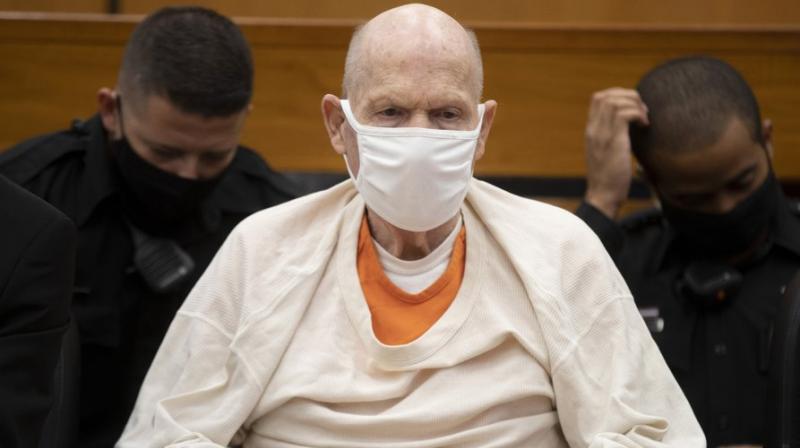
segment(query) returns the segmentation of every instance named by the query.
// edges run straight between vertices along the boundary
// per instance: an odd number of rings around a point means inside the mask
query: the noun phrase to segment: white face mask
[[[368,126],[358,123],[347,100],[341,100],[342,108],[349,124],[356,133],[359,152],[359,172],[357,177],[353,175],[348,163],[348,169],[368,207],[392,225],[405,230],[420,232],[430,230],[443,224],[456,215],[466,195],[472,172],[474,154],[481,128],[484,110],[484,104],[478,105],[479,123],[473,131],[462,131],[406,127],[397,128]]]

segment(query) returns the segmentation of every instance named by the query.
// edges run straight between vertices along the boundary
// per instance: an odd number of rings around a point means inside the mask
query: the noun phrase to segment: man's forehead
[[[226,117],[205,117],[201,115],[184,112],[165,97],[158,95],[147,95],[142,101],[141,110],[134,112],[131,118],[135,120],[129,124],[136,125],[142,139],[146,139],[149,145],[162,147],[201,150],[226,150],[236,146],[246,117],[246,110]]]
[[[394,63],[420,63],[440,65],[466,65],[472,62],[472,48],[455,39],[440,37],[432,40],[417,37],[398,41],[388,36],[380,36],[373,40],[364,42],[362,56],[371,62]]]
[[[407,96],[411,93],[418,95],[448,97],[477,103],[480,89],[480,81],[471,61],[466,56],[452,53],[427,51],[422,48],[397,48],[384,51],[368,51],[362,53],[361,70],[357,77],[356,92],[351,92],[352,96],[373,98],[381,96],[401,95],[400,89],[406,90],[401,96]]]

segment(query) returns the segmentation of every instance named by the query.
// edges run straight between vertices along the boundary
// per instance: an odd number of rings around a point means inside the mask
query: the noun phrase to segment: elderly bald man
[[[479,49],[473,36],[444,12],[422,5],[409,5],[383,12],[354,34],[346,62],[343,99],[325,94],[321,107],[333,149],[344,156],[352,181],[252,216],[233,232],[178,313],[145,382],[119,447],[191,446],[304,447],[614,447],[705,447],[705,441],[691,410],[639,316],[625,284],[594,234],[569,212],[509,194],[472,178],[473,163],[482,157],[498,104],[491,100],[480,104],[482,79]]]

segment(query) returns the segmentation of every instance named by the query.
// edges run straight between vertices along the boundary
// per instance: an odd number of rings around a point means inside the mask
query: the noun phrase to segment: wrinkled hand
[[[630,123],[634,122],[648,126],[647,108],[635,90],[619,88],[611,88],[595,93],[592,97],[585,135],[587,174],[587,189],[584,200],[612,219],[616,218],[621,207],[628,195],[633,174],[631,145],[628,131]]]

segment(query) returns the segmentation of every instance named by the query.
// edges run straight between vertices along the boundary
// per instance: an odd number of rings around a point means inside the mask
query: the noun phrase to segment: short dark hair
[[[649,71],[639,82],[636,88],[648,108],[649,126],[631,125],[631,145],[640,164],[651,150],[677,151],[704,148],[717,142],[733,117],[740,119],[747,128],[754,142],[764,144],[759,106],[751,89],[742,75],[726,62],[707,56],[692,56],[670,60]]]
[[[228,116],[245,108],[250,103],[253,87],[253,64],[249,46],[241,31],[231,20],[211,10],[198,7],[166,7],[145,18],[135,29],[126,47],[120,74],[120,84],[127,96],[162,95],[182,111],[206,116]]]

